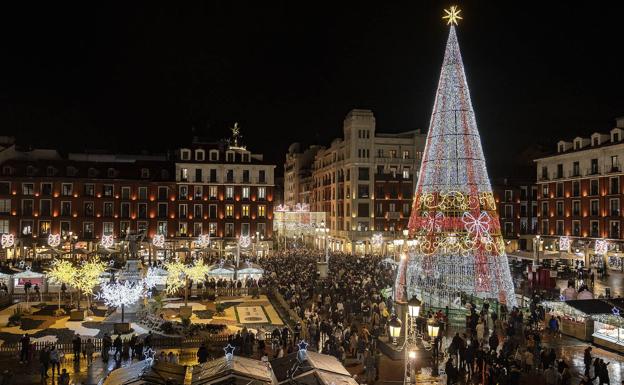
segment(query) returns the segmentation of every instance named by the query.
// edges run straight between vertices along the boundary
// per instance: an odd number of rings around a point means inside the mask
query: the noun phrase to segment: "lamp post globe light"
[[[397,340],[401,333],[402,323],[398,318],[396,314],[393,314],[391,319],[388,324],[389,328],[389,333],[392,340],[392,345],[397,345]]]
[[[433,361],[432,376],[439,376],[438,366],[439,366],[438,360],[439,350],[439,331],[440,327],[438,321],[430,320],[427,325],[428,333],[432,340],[432,347]]]

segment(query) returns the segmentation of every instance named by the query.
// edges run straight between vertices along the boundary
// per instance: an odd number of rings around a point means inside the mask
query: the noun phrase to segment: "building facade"
[[[283,204],[293,208],[298,203],[310,204],[312,189],[313,182],[312,173],[315,157],[321,147],[316,145],[311,146],[302,151],[299,143],[294,143],[289,147],[284,166],[284,183]]]
[[[624,118],[617,118],[615,127],[608,133],[594,133],[588,138],[577,137],[570,141],[561,140],[557,144],[556,153],[534,160],[537,166],[538,206],[538,221],[539,231],[546,243],[545,249],[557,249],[559,238],[563,236],[571,239],[573,249],[588,250],[583,257],[587,263],[596,264],[590,260],[600,261],[592,251],[597,240],[606,240],[610,244],[609,251],[617,253],[621,248],[623,221],[621,210],[624,178],[624,172],[621,161],[624,157]],[[621,257],[615,255],[614,265],[621,267]]]
[[[70,239],[86,250],[95,250],[103,236],[113,236],[116,243],[136,234],[148,247],[156,234],[164,235],[172,247],[193,246],[193,241],[203,234],[210,234],[213,251],[222,255],[236,245],[241,234],[253,237],[254,250],[268,250],[272,236],[273,188],[274,165],[263,164],[261,155],[251,153],[242,147],[194,142],[190,147],[177,150],[175,160],[162,156],[133,156],[90,154],[70,154],[64,157],[53,150],[21,151],[13,145],[0,151],[0,233],[14,237],[14,247],[3,249],[7,257],[28,256],[47,246],[48,235],[59,234],[64,241]]]
[[[511,246],[511,249],[517,249],[526,250],[528,244],[538,230],[538,224],[537,211],[538,207],[537,196],[538,189],[532,178],[501,178],[492,180],[492,185],[493,193],[499,215],[501,230],[502,235],[506,241],[517,244]]]
[[[330,229],[329,242],[331,249],[354,253],[372,252],[373,248],[371,241],[373,234],[378,232],[382,234],[385,243],[377,247],[387,247],[395,239],[402,236],[402,230],[406,228],[409,218],[414,190],[426,137],[417,130],[394,134],[376,132],[376,122],[372,111],[355,109],[349,112],[343,123],[343,138],[336,139],[328,146],[317,150],[311,172],[310,210],[314,212],[326,212],[326,221],[325,226]]]

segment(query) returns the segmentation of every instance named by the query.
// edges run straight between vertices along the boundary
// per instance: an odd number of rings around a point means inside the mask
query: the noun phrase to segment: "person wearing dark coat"
[[[198,361],[200,364],[204,363],[208,361],[208,350],[204,343],[202,343],[197,352]]]

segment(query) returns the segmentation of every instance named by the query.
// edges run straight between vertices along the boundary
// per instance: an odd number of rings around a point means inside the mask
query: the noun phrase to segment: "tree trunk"
[[[185,306],[188,306],[188,278],[185,278]]]
[[[125,316],[124,309],[124,304],[122,304],[121,307],[121,323],[124,323],[124,314]]]
[[[61,308],[61,291],[59,291],[58,296],[58,310],[62,309]]]

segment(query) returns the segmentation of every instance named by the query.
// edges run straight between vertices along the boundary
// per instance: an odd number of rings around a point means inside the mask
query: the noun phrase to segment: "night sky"
[[[228,136],[228,127],[238,120],[247,146],[281,165],[288,146],[292,141],[326,144],[342,134],[342,119],[351,108],[370,108],[375,112],[379,132],[427,129],[448,31],[441,18],[447,2],[420,1],[400,2],[261,2],[212,1],[187,5],[183,8],[163,8],[151,3],[124,2],[99,8],[88,8],[56,2],[43,8],[33,2],[21,9],[2,8],[2,82],[0,86],[0,134],[17,136],[19,143],[61,148],[64,152],[100,149],[131,152],[142,150],[161,151],[189,141],[193,133],[215,139]],[[609,130],[624,112],[624,29],[621,22],[624,6],[611,2],[590,2],[574,7],[566,3],[469,1],[459,2],[464,18],[457,30],[486,157],[495,175],[512,159],[527,148],[542,145],[554,150],[555,140]]]

